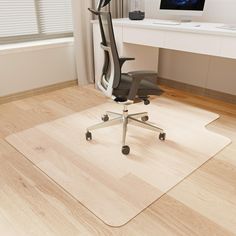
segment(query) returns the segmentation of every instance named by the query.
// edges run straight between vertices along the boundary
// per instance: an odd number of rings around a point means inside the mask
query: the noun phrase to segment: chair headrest
[[[102,10],[100,9],[108,5],[111,1],[112,0],[99,0],[97,8],[97,12],[98,11]]]

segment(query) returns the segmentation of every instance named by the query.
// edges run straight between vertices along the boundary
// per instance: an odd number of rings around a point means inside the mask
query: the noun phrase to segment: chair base
[[[163,141],[165,140],[166,136],[166,135],[163,130],[154,124],[150,122],[148,122],[149,116],[148,118],[148,113],[146,112],[131,114],[128,113],[127,105],[124,105],[123,113],[122,114],[109,111],[107,111],[105,115],[102,118],[103,122],[100,123],[87,128],[86,139],[89,140],[87,141],[92,140],[92,136],[91,131],[93,131],[99,129],[113,126],[119,124],[123,124],[122,141],[122,153],[127,156],[130,152],[130,148],[126,144],[127,127],[129,123],[130,124],[136,126],[153,131],[158,132],[159,134],[159,139]],[[110,117],[115,117],[111,120]]]

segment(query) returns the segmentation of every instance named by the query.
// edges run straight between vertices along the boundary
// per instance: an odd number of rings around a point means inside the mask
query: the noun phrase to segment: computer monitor
[[[187,20],[187,21],[191,20],[190,16],[201,16],[203,13],[204,8],[205,4],[205,0],[161,0],[160,6],[160,10],[168,14],[175,15],[179,15],[183,16],[183,19],[181,20]]]

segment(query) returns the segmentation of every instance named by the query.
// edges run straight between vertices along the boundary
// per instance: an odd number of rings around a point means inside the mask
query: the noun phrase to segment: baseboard
[[[165,85],[169,87],[188,92],[196,94],[196,95],[205,96],[215,99],[234,104],[236,104],[236,95],[233,95],[221,92],[208,89],[192,85],[187,84],[172,80],[164,78],[159,78],[158,83],[161,85]],[[42,94],[48,92],[54,91],[60,89],[73,86],[78,85],[78,81],[76,80],[70,80],[72,81],[68,81],[51,85],[26,91],[8,95],[6,96],[0,97],[0,104],[1,104],[21,99],[33,96]]]
[[[42,94],[48,92],[54,91],[60,89],[73,86],[78,85],[78,81],[76,80],[70,80],[72,81],[68,81],[51,85],[38,88],[17,93],[11,94],[6,96],[0,97],[0,104],[1,104],[17,100],[33,96]]]
[[[197,95],[204,96],[219,100],[230,103],[235,104],[236,104],[236,95],[233,95],[217,91],[204,88],[192,85],[187,84],[172,80],[164,78],[159,78],[159,79],[158,83],[161,85],[166,85],[166,86],[192,93]]]

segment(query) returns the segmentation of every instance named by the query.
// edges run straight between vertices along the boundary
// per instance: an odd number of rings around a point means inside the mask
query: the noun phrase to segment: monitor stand
[[[201,27],[201,25],[198,21],[198,24],[197,22],[193,22],[192,19],[192,17],[190,16],[181,16],[180,21],[179,21],[181,25],[188,27]]]
[[[190,16],[181,16],[180,21],[182,23],[188,23],[192,22],[192,17]]]
[[[193,22],[190,20],[186,21],[188,20],[183,21],[171,20],[156,19],[154,20],[153,20],[152,24],[156,25],[169,26],[178,26],[182,25],[186,27],[199,27],[202,25],[199,23]]]

